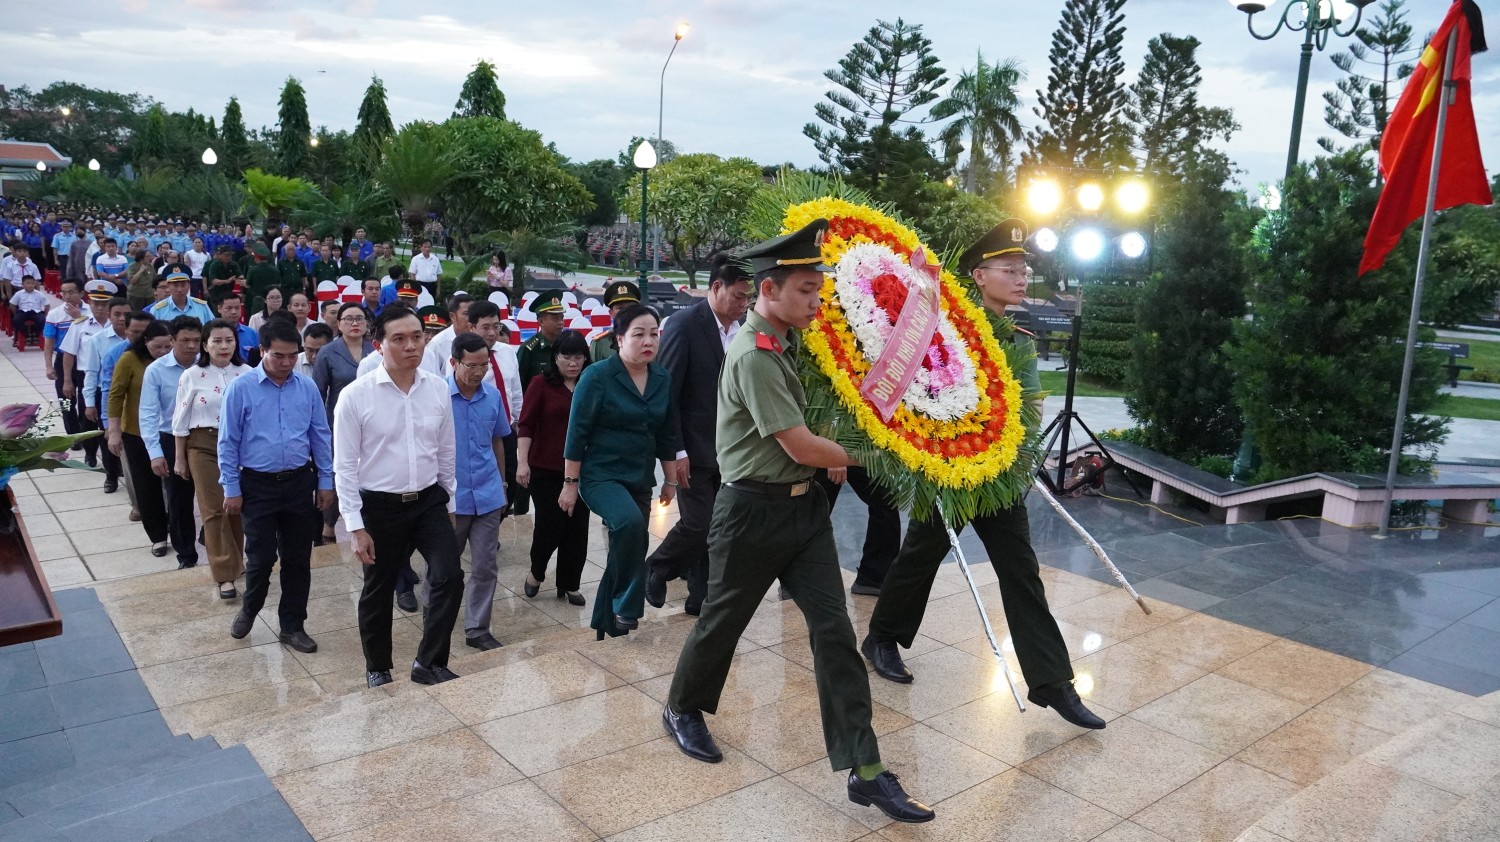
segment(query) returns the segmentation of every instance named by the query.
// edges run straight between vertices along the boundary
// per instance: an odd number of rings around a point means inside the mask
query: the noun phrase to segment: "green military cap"
[[[395,282],[394,288],[398,298],[419,298],[422,291],[421,285],[416,281],[408,279],[403,279]]]
[[[268,247],[264,243],[256,241],[250,248],[251,253],[256,256],[263,258],[269,258],[271,254]]]
[[[547,313],[563,313],[565,309],[563,302],[563,291],[559,290],[542,291],[532,302],[531,309],[533,313],[539,315]]]
[[[604,296],[604,303],[608,308],[618,303],[638,303],[641,299],[640,288],[634,283],[627,281],[618,281],[611,283]]]
[[[736,259],[753,274],[781,267],[806,268],[821,272],[833,272],[833,268],[823,263],[822,246],[828,226],[827,219],[817,219],[799,230],[752,246],[739,253]]]
[[[445,309],[437,306],[429,305],[418,310],[417,315],[424,330],[439,331],[446,329],[450,324],[448,315]]]
[[[976,267],[985,261],[999,256],[1015,254],[1025,256],[1031,256],[1024,246],[1028,236],[1028,229],[1025,222],[1017,218],[1011,218],[1005,220],[987,232],[960,256],[958,263],[961,274],[967,275]]]

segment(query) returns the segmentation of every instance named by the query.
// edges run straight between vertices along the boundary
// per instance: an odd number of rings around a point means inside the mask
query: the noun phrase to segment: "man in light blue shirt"
[[[72,221],[64,220],[58,224],[60,229],[51,239],[51,247],[57,263],[60,276],[66,276],[69,251],[74,241],[78,239],[74,232]]]
[[[456,482],[454,527],[461,554],[467,543],[471,552],[471,573],[465,585],[465,645],[482,651],[501,647],[489,629],[497,579],[498,530],[505,513],[504,466],[504,440],[512,431],[498,390],[483,379],[490,370],[489,348],[484,339],[473,333],[462,333],[453,341],[452,372],[448,378],[454,420]]]
[[[265,602],[272,568],[280,560],[282,593],[279,606],[280,642],[300,652],[316,652],[317,645],[304,629],[310,585],[310,555],[322,525],[321,510],[335,504],[332,467],[332,437],[322,399],[312,379],[294,371],[301,352],[301,338],[294,323],[271,318],[259,331],[263,356],[259,366],[234,380],[224,393],[217,453],[226,516],[241,515],[245,534],[246,584],[241,611],[232,621],[230,635],[238,640],[246,637]]]
[[[200,346],[202,322],[192,316],[177,316],[168,326],[172,339],[172,351],[149,364],[143,376],[138,417],[139,431],[149,457],[152,473],[161,478],[166,497],[169,539],[177,556],[179,569],[194,567],[198,562],[194,513],[195,490],[192,481],[176,475],[176,443],[171,431],[171,421],[176,403],[177,387],[183,371],[196,362]]]
[[[213,314],[205,301],[189,296],[191,278],[187,270],[179,264],[174,264],[161,283],[165,285],[169,296],[151,306],[148,311],[155,319],[170,322],[181,316],[190,316],[199,320],[200,325],[214,319]]]

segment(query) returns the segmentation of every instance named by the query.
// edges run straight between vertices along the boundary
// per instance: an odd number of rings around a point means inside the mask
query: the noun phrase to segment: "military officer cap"
[[[185,282],[190,282],[191,278],[187,272],[177,268],[173,268],[168,272],[163,280],[164,283]]]
[[[616,304],[627,303],[639,303],[641,299],[640,289],[636,284],[628,281],[616,281],[610,285],[604,296],[604,302],[607,307],[612,307]]]
[[[419,297],[422,291],[422,287],[418,282],[408,279],[403,279],[395,282],[394,287],[398,298],[410,298],[414,299]]]
[[[1024,246],[1028,236],[1028,229],[1025,222],[1017,218],[1011,218],[1005,220],[987,232],[960,256],[958,264],[961,274],[966,275],[985,261],[999,256],[1012,255],[1031,256]]]
[[[417,314],[424,330],[439,331],[447,328],[450,322],[446,311],[442,308],[430,305],[419,309]]]
[[[565,309],[563,302],[563,292],[559,290],[542,291],[532,302],[531,307],[533,313],[539,315],[549,313],[563,313]]]
[[[264,243],[257,241],[249,248],[253,255],[263,258],[270,258],[271,256],[269,249]]]
[[[833,272],[833,268],[823,263],[822,246],[828,227],[827,219],[817,219],[797,231],[777,237],[749,247],[737,255],[737,259],[752,275],[783,267],[810,269],[821,272]]]
[[[172,275],[180,273],[186,275],[191,279],[191,269],[187,264],[179,262],[164,265],[161,275],[165,278],[170,279]]]
[[[107,280],[99,279],[86,283],[85,287],[85,291],[89,299],[95,301],[108,301],[116,295],[116,286]]]

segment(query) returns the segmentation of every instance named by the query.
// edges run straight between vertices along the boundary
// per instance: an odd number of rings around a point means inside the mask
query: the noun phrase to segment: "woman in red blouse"
[[[583,369],[590,363],[588,343],[581,333],[565,330],[551,346],[553,366],[541,375],[532,379],[525,393],[518,427],[516,483],[531,490],[535,521],[531,551],[531,570],[523,586],[527,597],[536,597],[545,578],[549,558],[557,551],[557,597],[579,607],[586,603],[580,592],[580,579],[586,558],[590,512],[580,499],[569,516],[557,504],[563,485],[563,455],[573,393]]]

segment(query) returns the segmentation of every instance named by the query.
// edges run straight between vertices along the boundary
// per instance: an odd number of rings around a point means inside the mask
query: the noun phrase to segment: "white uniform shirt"
[[[441,271],[441,260],[435,255],[425,256],[419,253],[413,257],[409,267],[409,271],[413,279],[421,283],[432,283],[436,282]]]
[[[47,296],[39,289],[27,291],[23,288],[18,288],[13,294],[11,298],[12,303],[18,311],[41,313],[45,312],[48,304]]]
[[[364,528],[360,490],[394,493],[417,492],[437,483],[450,495],[446,510],[455,512],[456,474],[456,442],[448,381],[418,368],[410,392],[401,392],[383,366],[367,377],[357,378],[342,391],[334,413],[334,471],[340,511],[350,531]]]

